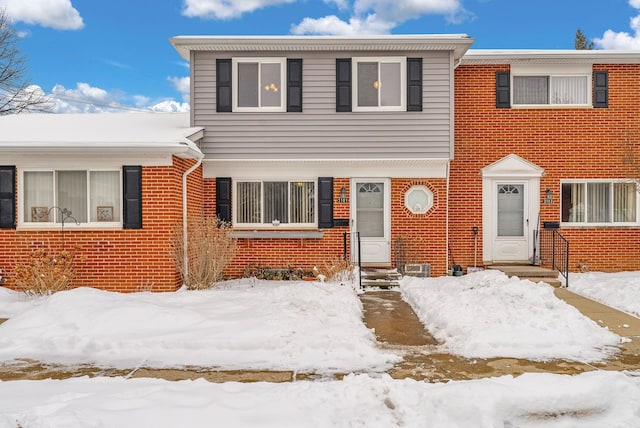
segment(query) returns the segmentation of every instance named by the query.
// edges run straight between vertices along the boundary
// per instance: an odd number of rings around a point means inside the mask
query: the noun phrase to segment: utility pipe
[[[204,155],[200,154],[197,158],[197,162],[187,170],[183,174],[182,180],[183,194],[183,239],[183,266],[184,276],[183,280],[187,277],[189,272],[188,265],[188,251],[187,244],[188,240],[187,207],[188,200],[187,195],[187,180],[189,175],[201,165]]]

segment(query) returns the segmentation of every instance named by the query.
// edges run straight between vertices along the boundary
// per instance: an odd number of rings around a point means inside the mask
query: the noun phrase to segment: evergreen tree
[[[593,41],[588,40],[580,28],[576,31],[574,45],[576,50],[592,50],[594,49],[594,45]]]

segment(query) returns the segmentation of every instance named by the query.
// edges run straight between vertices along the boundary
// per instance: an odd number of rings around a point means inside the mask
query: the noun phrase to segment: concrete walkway
[[[631,338],[636,338],[640,337],[640,319],[636,317],[572,292],[568,289],[564,288],[558,288],[554,290],[556,296],[579,310],[584,315],[588,317],[600,325],[607,328],[620,336]]]

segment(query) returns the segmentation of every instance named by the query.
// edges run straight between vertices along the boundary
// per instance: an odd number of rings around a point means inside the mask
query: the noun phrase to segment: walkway
[[[364,323],[374,330],[381,347],[401,353],[404,359],[388,373],[395,378],[404,378],[408,377],[420,380],[438,381],[445,380],[463,380],[506,375],[517,375],[529,372],[545,372],[563,374],[575,374],[598,369],[607,370],[640,370],[640,319],[634,317],[575,294],[565,289],[555,289],[556,295],[575,307],[600,325],[605,326],[621,336],[626,337],[629,341],[621,345],[621,351],[614,360],[603,363],[590,364],[559,360],[543,362],[511,358],[468,359],[440,351],[435,339],[427,333],[418,318],[407,303],[403,301],[398,291],[369,291],[360,296],[364,309]]]

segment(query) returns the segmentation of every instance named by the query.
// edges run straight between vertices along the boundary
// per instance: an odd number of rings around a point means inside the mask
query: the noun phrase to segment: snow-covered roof
[[[115,113],[93,114],[24,114],[0,116],[0,153],[58,153],[65,152],[98,154],[105,153],[173,154],[184,158],[201,158],[202,154],[195,142],[203,136],[203,127],[190,127],[189,113]]]
[[[636,64],[640,63],[640,50],[528,50],[486,50],[470,49],[465,54],[461,62],[463,64],[474,64],[478,65],[493,64],[563,64],[567,63],[594,64]]]

